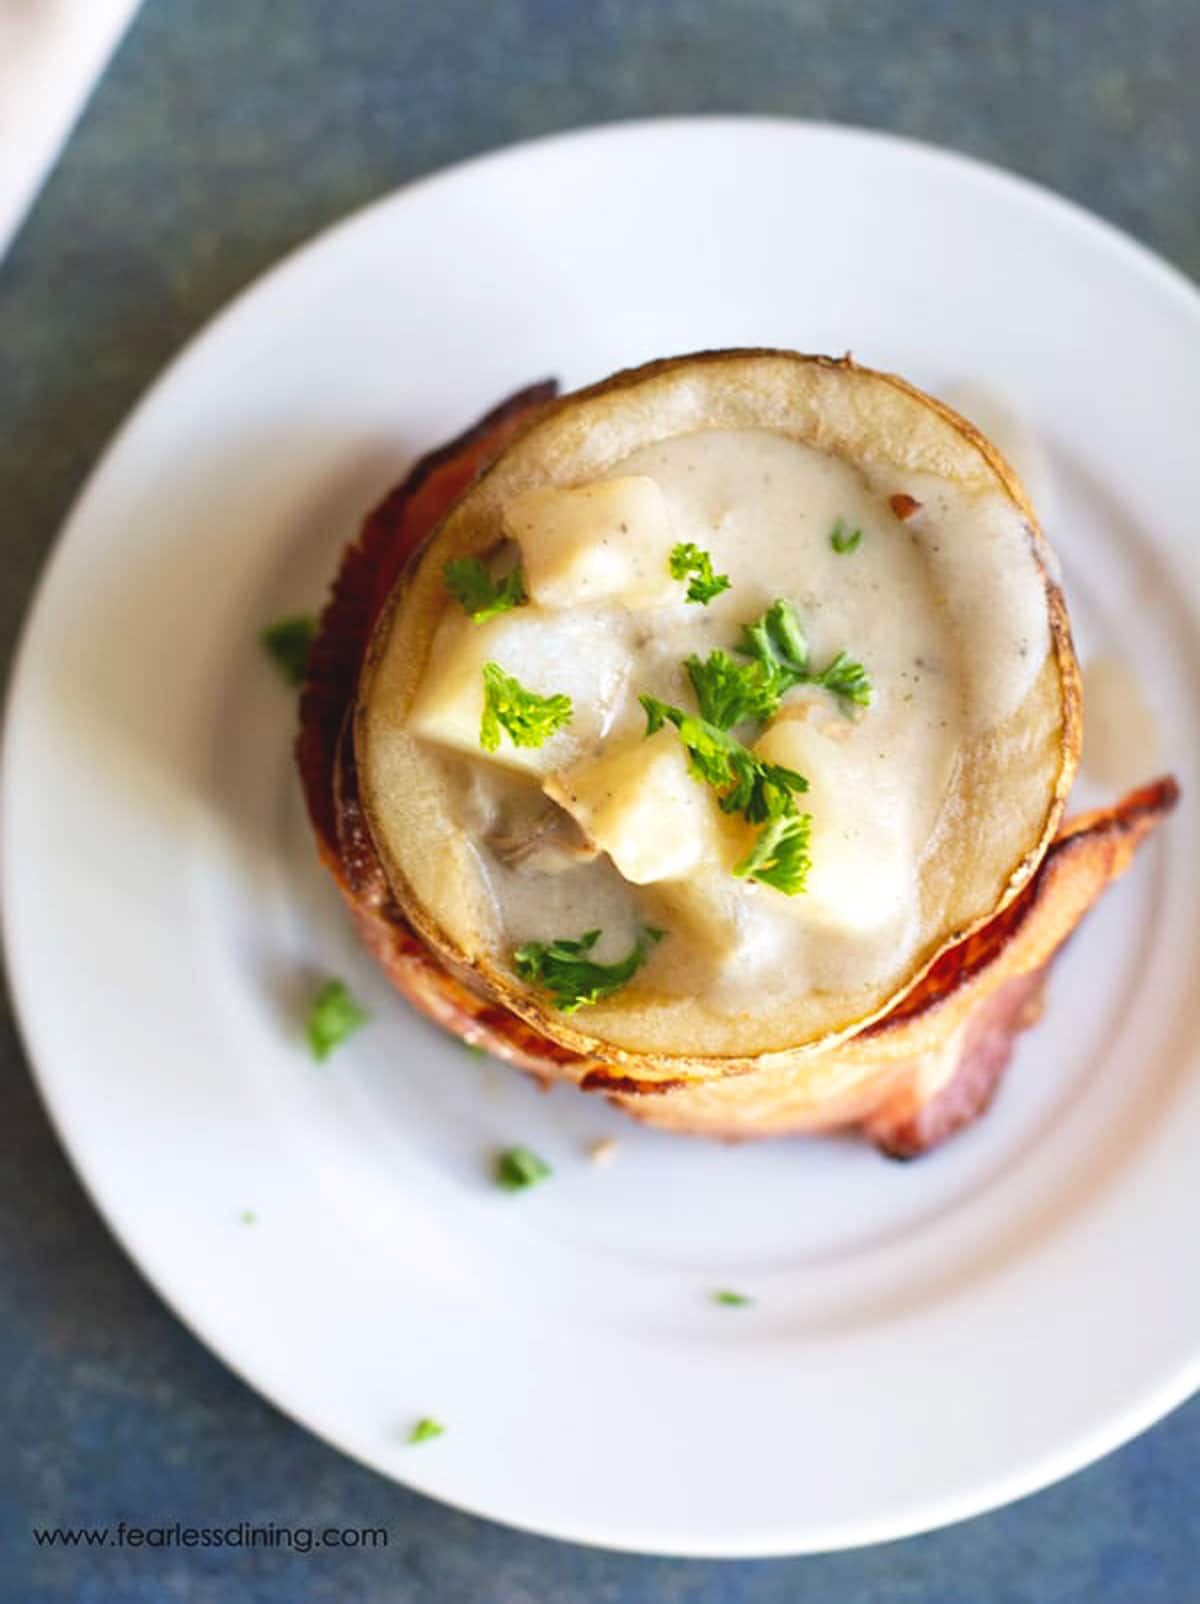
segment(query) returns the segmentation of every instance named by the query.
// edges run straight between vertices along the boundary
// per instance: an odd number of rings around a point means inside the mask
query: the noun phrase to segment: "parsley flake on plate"
[[[528,601],[523,572],[520,563],[499,580],[495,579],[481,560],[474,557],[448,559],[443,566],[443,578],[447,591],[457,600],[475,623],[480,624]]]
[[[712,1293],[712,1301],[720,1306],[729,1307],[746,1307],[752,1305],[753,1299],[746,1295],[732,1290],[719,1290]]]
[[[678,543],[671,551],[669,559],[670,574],[678,581],[691,577],[685,597],[688,602],[706,605],[716,596],[729,589],[731,584],[728,575],[714,575],[711,556],[693,543]]]
[[[424,1417],[416,1422],[408,1433],[407,1441],[411,1446],[435,1439],[443,1435],[446,1429],[441,1423],[430,1417]]]
[[[642,966],[652,946],[663,938],[664,931],[646,925],[639,932],[633,946],[625,958],[609,964],[599,962],[589,956],[601,935],[600,929],[589,930],[577,939],[559,939],[546,943],[530,941],[515,950],[514,959],[517,974],[524,981],[540,986],[549,992],[556,1008],[565,1013],[571,1013],[610,996],[627,984]]]
[[[311,1003],[307,1023],[307,1037],[314,1056],[319,1061],[325,1060],[331,1052],[364,1024],[368,1018],[368,1014],[352,995],[344,982],[338,979],[330,979],[321,986]]]
[[[839,554],[853,554],[858,548],[862,539],[862,528],[850,529],[843,518],[839,516],[835,522],[830,534],[830,543],[834,551]]]
[[[299,687],[304,683],[309,655],[317,632],[317,619],[311,615],[295,615],[283,618],[264,628],[260,633],[260,643],[276,665],[281,675],[290,686]]]
[[[480,745],[485,751],[494,752],[499,749],[502,729],[507,733],[515,747],[540,748],[547,739],[570,722],[573,712],[571,698],[562,694],[545,697],[528,690],[495,663],[490,661],[483,666],[484,706],[480,729]]]
[[[496,1158],[494,1172],[495,1183],[504,1190],[513,1191],[524,1190],[550,1177],[552,1173],[552,1167],[527,1147],[518,1146],[499,1153]]]

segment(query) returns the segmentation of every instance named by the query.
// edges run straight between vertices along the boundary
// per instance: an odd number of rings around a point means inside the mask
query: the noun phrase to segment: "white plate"
[[[1111,229],[1030,186],[961,159],[874,134],[777,122],[715,120],[626,126],[550,140],[469,164],[372,207],[284,264],[200,337],[136,412],[76,506],[42,588],[22,649],[8,726],[3,831],[7,946],[22,1022],[45,1098],[98,1206],[172,1306],[240,1374],[316,1432],[388,1475],[462,1507],[545,1533],[629,1549],[708,1555],[791,1553],[867,1542],[938,1525],[1028,1492],[1114,1446],[1184,1397],[1200,1377],[1200,1279],[1193,1272],[1200,1118],[1195,971],[1200,843],[1189,802],[1080,934],[1057,972],[1048,1020],[1025,1040],[996,1108],[978,1127],[918,1165],[894,1166],[852,1140],[725,1148],[637,1130],[600,1102],[563,1090],[545,1098],[499,1066],[480,1065],[409,1012],[356,948],[336,894],[315,866],[289,758],[294,709],[254,643],[262,622],[318,600],[344,539],[412,454],[438,443],[507,391],[551,371],[573,386],[652,355],[749,342],[855,354],[937,389],[984,375],[1043,436],[1053,479],[1054,527],[1085,652],[1111,648],[1140,666],[1173,768],[1197,796],[1200,302],[1183,280]],[[344,974],[373,1007],[374,1023],[323,1068],[308,1060],[297,1024],[314,975]],[[520,1141],[553,1160],[554,1181],[516,1198],[488,1184],[488,1154]],[[448,1425],[439,1442],[407,1447],[406,1428],[425,1413]],[[754,1295],[753,1309],[716,1308],[709,1292],[728,1285]],[[620,1143],[609,1167],[589,1164],[585,1144],[611,1133]]]

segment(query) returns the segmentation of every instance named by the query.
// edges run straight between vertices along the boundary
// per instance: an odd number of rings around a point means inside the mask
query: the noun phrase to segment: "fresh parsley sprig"
[[[830,533],[830,543],[834,551],[839,554],[851,554],[856,551],[862,541],[862,530],[856,526],[852,531],[842,516],[838,516]]]
[[[794,895],[804,890],[811,861],[809,846],[812,820],[810,814],[791,813],[779,816],[768,822],[760,832],[752,849],[733,869],[735,876],[749,878],[771,886],[787,895]]]
[[[589,930],[576,940],[561,938],[548,943],[530,941],[515,949],[514,960],[517,974],[523,981],[538,985],[548,991],[556,1008],[565,1013],[571,1013],[610,996],[627,984],[644,964],[652,946],[662,939],[665,932],[646,925],[639,930],[634,945],[625,958],[609,964],[600,963],[589,956],[601,935],[600,929]]]
[[[517,606],[524,605],[528,601],[522,568],[520,563],[499,580],[495,579],[481,560],[474,557],[447,559],[443,566],[443,578],[447,590],[461,605],[476,624],[482,623]]]
[[[275,663],[280,673],[288,684],[297,687],[302,685],[306,676],[308,661],[318,626],[315,616],[305,614],[282,618],[260,631],[260,643]]]
[[[518,1146],[502,1151],[495,1157],[494,1178],[497,1185],[503,1190],[514,1191],[524,1190],[550,1177],[553,1173],[550,1165],[528,1147]]]
[[[570,722],[573,712],[571,698],[562,694],[544,697],[523,687],[515,677],[509,675],[496,663],[488,662],[483,665],[484,704],[480,728],[480,745],[485,751],[494,752],[499,749],[502,729],[507,733],[515,747],[540,748],[547,739]]]
[[[809,784],[802,774],[759,757],[729,733],[715,725],[647,694],[639,698],[647,717],[647,735],[651,735],[668,722],[675,726],[694,772],[717,792],[719,804],[726,813],[740,813],[751,823],[762,823],[794,810],[793,793],[806,791]]]
[[[669,565],[671,576],[679,581],[691,576],[685,599],[691,603],[706,605],[716,596],[729,589],[731,582],[728,575],[714,575],[711,555],[692,543],[678,543],[670,552]]]
[[[822,671],[812,671],[806,637],[795,607],[785,599],[777,599],[755,624],[743,626],[742,642],[736,650],[759,664],[765,679],[777,694],[776,701],[796,684],[809,683],[820,685],[849,702],[865,707],[870,703],[871,686],[864,666],[841,651]]]
[[[841,698],[860,706],[870,705],[871,686],[862,663],[851,659],[843,650],[821,672],[809,676],[812,683],[823,686]]]
[[[756,661],[779,695],[808,678],[809,654],[806,635],[795,607],[785,599],[777,599],[754,624],[743,626],[741,643],[737,648],[739,653]]]
[[[760,662],[740,663],[718,648],[703,660],[694,653],[684,661],[704,720],[722,730],[729,730],[748,720],[768,720],[778,708],[780,695],[771,676]]]
[[[325,982],[312,999],[307,1019],[306,1032],[311,1050],[318,1061],[324,1061],[334,1049],[340,1045],[366,1022],[369,1016],[342,980],[334,978]]]
[[[764,826],[750,852],[735,866],[734,874],[766,883],[790,896],[804,890],[809,861],[807,848],[812,816],[799,813],[794,796],[809,789],[807,779],[798,772],[765,760],[715,724],[645,694],[639,698],[647,717],[647,736],[669,722],[676,728],[694,773],[715,789],[719,805],[726,813],[739,813],[752,823]]]

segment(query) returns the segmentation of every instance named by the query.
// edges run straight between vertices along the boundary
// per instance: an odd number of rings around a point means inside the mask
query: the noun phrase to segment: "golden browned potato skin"
[[[645,364],[551,403],[456,504],[437,531],[439,562],[410,562],[379,617],[363,668],[355,719],[355,740],[361,799],[390,885],[414,931],[468,989],[483,989],[534,1030],[577,1057],[600,1061],[616,1076],[661,1084],[700,1081],[757,1071],[782,1050],[807,1057],[855,1034],[888,1011],[922,976],[945,947],[971,934],[1016,896],[1037,867],[1061,820],[1082,743],[1079,679],[1062,592],[1050,577],[1051,557],[1025,492],[1001,455],[970,423],[902,379],[861,366],[852,360],[762,349],[707,352]],[[512,974],[508,960],[478,942],[459,943],[417,892],[408,869],[428,873],[428,863],[444,864],[431,882],[454,901],[471,867],[448,822],[428,821],[429,799],[437,787],[416,742],[405,743],[424,771],[398,790],[383,788],[371,769],[372,729],[382,721],[401,729],[446,596],[439,579],[441,559],[485,550],[464,509],[479,502],[492,509],[514,483],[543,482],[545,460],[575,469],[578,443],[619,428],[627,409],[654,409],[655,387],[682,374],[688,387],[708,385],[747,426],[777,426],[753,420],[785,415],[792,386],[815,434],[802,436],[824,448],[836,449],[840,439],[888,436],[888,450],[910,464],[941,462],[952,475],[966,471],[974,488],[1002,489],[1019,511],[1030,533],[1046,594],[1054,683],[1054,772],[1030,830],[1000,870],[1004,880],[929,931],[920,955],[900,984],[821,1022],[779,1018],[727,1026],[743,1039],[717,1042],[720,1021],[705,1020],[703,1043],[663,1039],[671,1003],[637,994],[569,1015],[556,1011],[544,994]],[[409,844],[425,820],[430,851],[413,860]],[[969,873],[977,854],[959,849],[960,872]],[[399,841],[412,859],[407,869],[395,850]]]
[[[1035,1015],[1047,966],[1061,943],[1175,800],[1174,781],[1161,781],[1105,812],[1084,816],[1065,828],[1033,879],[982,929],[942,953],[917,986],[887,1015],[822,1057],[826,1062],[798,1077],[784,1065],[701,1086],[681,1076],[645,1079],[595,1054],[577,1052],[548,1037],[460,972],[452,971],[414,930],[395,900],[370,834],[359,796],[350,724],[369,636],[399,576],[459,495],[503,445],[551,402],[552,385],[522,391],[445,449],[422,461],[368,518],[360,537],[347,551],[322,622],[302,697],[297,759],[321,857],[338,882],[364,941],[406,999],[451,1034],[547,1082],[562,1079],[605,1093],[638,1118],[676,1130],[734,1139],[858,1125],[885,1150],[906,1157],[935,1143],[986,1107],[1017,1031]],[[1078,681],[1073,679],[1072,727],[1078,739]]]

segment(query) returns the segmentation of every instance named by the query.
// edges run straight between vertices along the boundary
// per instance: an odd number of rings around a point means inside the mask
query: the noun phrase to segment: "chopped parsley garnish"
[[[782,815],[768,822],[760,833],[752,849],[734,868],[733,873],[771,886],[787,895],[794,895],[804,890],[811,861],[809,850],[812,815],[793,813]]]
[[[411,1429],[406,1439],[411,1446],[438,1438],[444,1433],[446,1428],[441,1423],[430,1417],[426,1417],[417,1421]]]
[[[500,1152],[496,1157],[494,1174],[497,1185],[505,1190],[514,1191],[524,1190],[548,1178],[552,1173],[551,1166],[528,1148],[519,1146]]]
[[[570,722],[573,710],[570,698],[565,695],[541,696],[524,688],[517,679],[507,674],[493,661],[483,666],[484,706],[480,729],[480,744],[485,751],[494,752],[499,749],[502,729],[507,732],[515,747],[540,748],[548,738]]]
[[[689,756],[691,771],[715,789],[720,807],[727,813],[741,813],[749,822],[764,825],[751,852],[734,868],[738,876],[759,880],[791,896],[803,890],[809,862],[807,848],[811,817],[798,812],[794,794],[808,790],[808,780],[797,772],[759,757],[724,729],[645,694],[639,698],[647,716],[647,735],[653,734],[667,722],[673,723]]]
[[[678,543],[671,551],[669,561],[670,572],[673,578],[680,580],[691,577],[686,594],[686,601],[706,605],[715,597],[730,588],[731,581],[727,575],[714,575],[711,556],[693,543]]]
[[[488,1059],[489,1055],[485,1048],[477,1044],[464,1041],[461,1044],[467,1053],[473,1057],[482,1060]]]
[[[281,619],[263,629],[260,634],[260,643],[273,660],[287,684],[298,687],[304,682],[310,651],[317,632],[317,620],[311,615],[296,615]]]
[[[712,1295],[713,1302],[719,1305],[727,1307],[746,1307],[752,1305],[753,1299],[746,1295],[730,1290],[717,1290]]]
[[[754,625],[744,626],[739,653],[762,665],[762,672],[779,697],[796,685],[806,683],[821,685],[845,700],[864,707],[870,703],[871,688],[864,666],[840,651],[825,669],[818,672],[811,670],[807,641],[796,610],[790,602],[779,598]]]
[[[758,662],[780,696],[787,690],[807,679],[809,658],[807,640],[796,609],[790,602],[778,598],[756,623],[743,626],[742,644],[737,648],[740,653]]]
[[[705,661],[694,653],[686,659],[685,666],[696,694],[702,718],[719,729],[728,730],[747,720],[768,720],[778,708],[779,694],[771,677],[759,662],[740,663],[720,649],[712,651]]]
[[[839,516],[836,521],[830,534],[830,543],[834,551],[839,554],[851,554],[856,551],[862,541],[862,528],[850,529],[843,518]]]
[[[824,670],[810,676],[811,682],[823,686],[838,696],[859,706],[870,705],[871,687],[864,668],[860,662],[850,659],[845,652],[839,652]]]
[[[589,930],[576,940],[560,939],[547,943],[530,941],[515,950],[514,959],[517,974],[522,980],[541,986],[550,993],[555,1006],[564,1013],[571,1013],[611,996],[629,982],[645,962],[651,946],[663,938],[664,931],[646,925],[641,928],[632,948],[625,958],[609,964],[600,963],[588,956],[600,937],[600,929]]]
[[[499,580],[494,579],[484,563],[474,556],[447,560],[442,569],[446,589],[459,602],[475,623],[482,623],[527,601],[523,570],[519,564]]]
[[[796,810],[791,794],[808,790],[808,782],[801,774],[757,756],[730,734],[710,722],[644,694],[639,699],[647,715],[647,736],[656,732],[666,721],[674,725],[689,755],[691,770],[717,791],[720,805],[726,813],[740,813],[752,823],[761,823]]]
[[[311,1003],[307,1024],[308,1040],[316,1060],[323,1061],[336,1048],[367,1021],[368,1015],[340,979],[331,979],[322,986]]]
[[[794,797],[809,787],[800,773],[760,757],[729,732],[744,722],[767,723],[777,712],[785,693],[804,682],[819,685],[846,701],[861,706],[869,705],[871,689],[864,666],[841,651],[821,672],[812,671],[806,635],[794,605],[778,598],[755,623],[743,626],[739,655],[750,660],[741,664],[719,648],[703,659],[694,653],[684,661],[700,709],[699,717],[644,693],[639,699],[647,715],[647,736],[671,722],[687,752],[691,771],[715,790],[721,809],[763,826],[752,848],[733,870],[737,876],[758,881],[790,896],[804,890],[810,865],[811,815],[800,812]]]
[[[240,1219],[242,1224],[248,1226],[255,1224],[257,1219],[256,1211],[247,1209],[242,1212]]]

